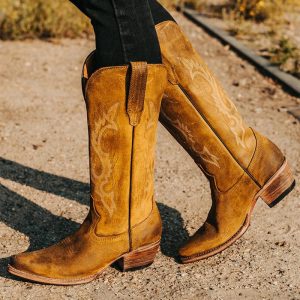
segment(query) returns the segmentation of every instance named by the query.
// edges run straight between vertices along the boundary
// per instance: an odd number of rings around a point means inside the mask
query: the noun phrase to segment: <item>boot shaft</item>
[[[226,141],[226,145],[245,169],[250,164],[249,152],[254,152],[255,146],[255,139],[251,130],[245,123],[236,108],[234,104],[229,98],[222,87],[219,82],[209,69],[203,60],[190,43],[176,23],[168,21],[156,26],[162,51],[163,60],[168,69],[168,77],[169,81],[173,86],[176,85],[187,95],[194,106],[204,116],[205,120],[217,133],[221,140]]]
[[[134,63],[130,66],[110,67],[97,70],[93,70],[93,55],[91,55],[83,67],[83,88],[87,107],[90,147],[90,161],[91,193],[93,209],[98,219],[96,223],[96,233],[100,235],[115,235],[123,233],[145,220],[150,214],[154,205],[153,197],[154,191],[153,185],[154,179],[154,156],[157,125],[162,95],[166,84],[166,69],[161,65],[148,65],[144,63]]]
[[[161,110],[161,120],[168,129],[172,128],[177,138],[194,159],[199,166],[214,180],[217,187],[220,191],[226,191],[236,184],[245,172],[258,187],[262,186],[284,162],[284,157],[278,148],[270,141],[258,133],[247,125],[233,103],[226,94],[219,82],[193,47],[176,23],[169,21],[160,23],[156,27],[162,51],[163,62],[168,69],[168,82]],[[259,164],[268,168],[258,167]]]

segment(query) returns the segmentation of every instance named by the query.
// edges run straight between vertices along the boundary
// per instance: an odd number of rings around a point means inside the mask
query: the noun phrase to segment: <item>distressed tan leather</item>
[[[21,254],[13,257],[11,264],[16,269],[26,273],[40,276],[51,279],[63,279],[60,283],[73,282],[93,276],[123,255],[136,249],[159,241],[161,237],[161,219],[154,198],[154,155],[157,126],[161,101],[167,80],[165,67],[161,65],[148,65],[144,63],[134,63],[130,66],[111,67],[94,70],[94,54],[91,54],[84,65],[83,74],[83,88],[86,101],[88,118],[91,189],[91,204],[88,216],[78,231],[57,244],[45,249]],[[134,117],[134,127],[130,123],[130,117],[128,113],[128,106],[132,112],[137,113],[138,117]]]
[[[280,168],[284,161],[284,156],[274,144],[246,124],[233,103],[226,94],[220,84],[199,55],[194,49],[176,23],[167,21],[156,26],[164,63],[168,71],[168,83],[162,103],[160,119],[163,124],[189,153],[208,178],[211,186],[213,204],[205,223],[179,251],[181,257],[187,257],[204,254],[219,247],[235,235],[243,225],[250,210],[256,194],[273,174]]]
[[[141,117],[144,107],[144,101],[146,85],[148,73],[147,66],[147,62],[132,62],[131,65],[132,72],[131,76],[132,76],[130,83],[128,99],[127,104],[127,112],[129,116],[130,124],[135,127],[140,121]]]

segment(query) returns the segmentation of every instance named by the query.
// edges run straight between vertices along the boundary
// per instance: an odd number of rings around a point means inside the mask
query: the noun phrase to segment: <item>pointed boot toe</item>
[[[8,269],[9,273],[15,274],[13,273],[17,271],[22,272],[31,272],[30,263],[30,259],[29,259],[27,254],[23,253],[17,255],[15,255],[10,258],[10,263],[9,261]]]
[[[38,251],[30,252],[26,252],[15,255],[11,257],[10,262],[8,266],[8,272],[16,276],[32,281],[36,281],[36,279],[42,277],[47,273],[48,269],[46,265],[47,258],[42,255],[43,249]]]

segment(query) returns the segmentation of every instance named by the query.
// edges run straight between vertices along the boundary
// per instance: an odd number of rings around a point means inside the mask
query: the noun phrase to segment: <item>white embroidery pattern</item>
[[[199,146],[192,133],[189,129],[188,126],[183,123],[178,119],[172,119],[168,117],[162,108],[161,113],[166,120],[170,123],[178,130],[179,130],[184,137],[188,144],[188,147],[198,156],[204,161],[213,165],[218,168],[220,168],[219,162],[219,158],[210,152],[206,146],[204,146],[200,151],[198,148]],[[164,98],[164,101],[167,101],[171,103],[170,105],[172,105],[172,101],[168,98]]]
[[[92,150],[96,156],[97,164],[100,164],[100,166],[93,166],[91,169],[91,180],[95,189],[94,191],[97,196],[97,200],[100,201],[103,206],[111,217],[116,208],[115,199],[114,189],[112,184],[113,180],[113,156],[112,149],[105,149],[102,140],[104,136],[108,130],[119,131],[118,125],[116,121],[117,114],[120,103],[115,103],[117,104],[112,105],[107,112],[102,112],[102,115],[98,116],[97,120],[95,122],[95,126],[94,131],[91,135],[91,144]]]
[[[245,139],[246,131],[243,120],[234,104],[228,97],[213,74],[209,70],[205,63],[196,59],[189,59],[182,57],[177,57],[177,61],[184,67],[184,72],[190,77],[192,85],[203,95],[203,100],[207,102],[208,105],[212,105],[226,120],[228,127],[234,136],[237,145],[246,148],[246,144]]]

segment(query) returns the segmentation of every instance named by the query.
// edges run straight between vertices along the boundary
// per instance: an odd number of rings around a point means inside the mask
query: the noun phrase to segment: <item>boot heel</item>
[[[148,266],[152,264],[159,249],[160,241],[157,242],[143,247],[142,247],[129,253],[125,255],[120,259],[117,262],[122,271],[126,271],[140,268]]]
[[[266,184],[262,189],[259,196],[269,207],[273,207],[274,206],[278,203],[291,191],[292,191],[295,185],[295,181],[290,167],[286,161],[283,165],[277,172]]]

